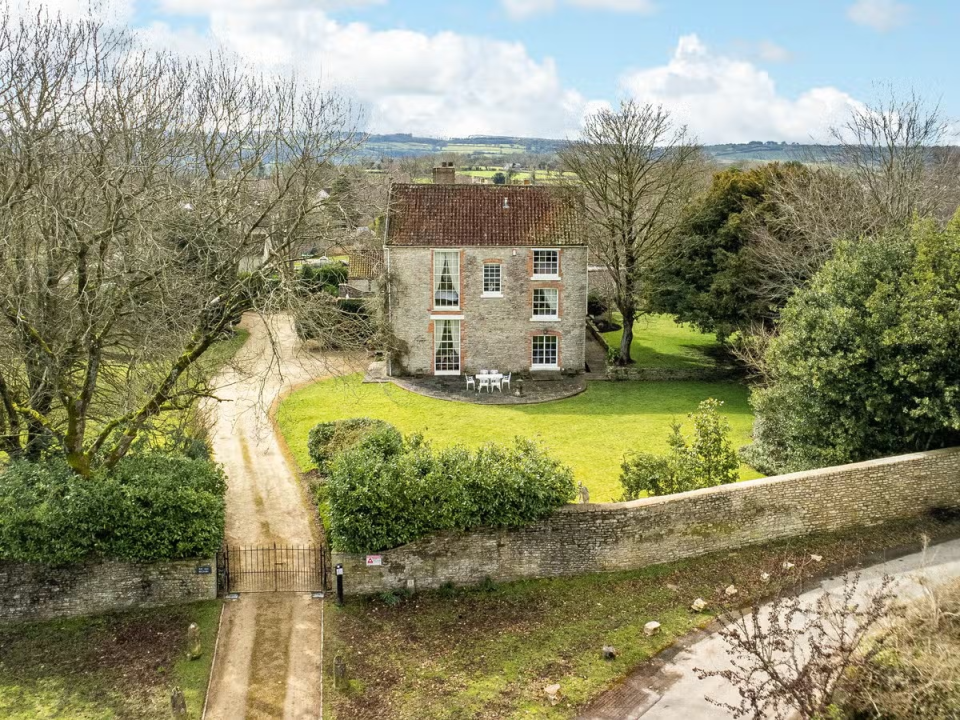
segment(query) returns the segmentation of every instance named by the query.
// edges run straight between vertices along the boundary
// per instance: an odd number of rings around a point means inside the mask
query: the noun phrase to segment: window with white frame
[[[435,374],[460,374],[460,320],[453,320],[434,320],[435,368]]]
[[[533,252],[533,273],[535,278],[554,278],[559,277],[559,250],[553,249],[549,250],[543,249],[535,249]]]
[[[541,335],[532,337],[532,369],[553,369],[558,367],[559,337],[552,335]]]
[[[459,258],[459,251],[444,251],[436,250],[434,254],[434,308],[459,308],[460,275]]]
[[[500,263],[485,263],[483,266],[483,295],[490,296],[498,296],[502,295],[502,267]]]
[[[554,320],[558,319],[559,290],[552,288],[535,288],[533,291],[533,319],[538,320]]]

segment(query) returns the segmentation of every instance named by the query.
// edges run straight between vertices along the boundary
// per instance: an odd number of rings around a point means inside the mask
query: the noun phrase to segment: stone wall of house
[[[185,603],[217,598],[216,560],[208,559],[144,563],[109,561],[87,562],[59,567],[28,563],[0,562],[0,622],[29,621],[86,615],[115,611]]]
[[[629,502],[565,506],[543,521],[515,531],[487,531],[439,535],[378,554],[380,565],[361,555],[334,553],[333,562],[343,564],[345,593],[363,594],[410,587],[435,588],[449,582],[460,585],[475,584],[488,577],[496,581],[562,576],[603,571],[627,570],[800,535],[872,525],[899,518],[914,516],[939,508],[960,509],[960,448],[908,455],[733,484],[671,496]]]
[[[466,247],[460,250],[461,295],[459,311],[434,311],[432,282],[433,250],[425,247],[391,247],[387,248],[390,291],[390,318],[393,330],[405,348],[394,359],[391,370],[394,375],[433,374],[433,316],[461,317],[461,369],[471,375],[483,368],[495,368],[504,372],[526,373],[530,371],[532,335],[546,333],[559,334],[559,364],[563,370],[581,372],[584,366],[587,283],[587,249],[583,247],[565,247],[560,250],[560,281],[531,281],[533,247]],[[552,287],[559,289],[560,321],[531,322],[533,288]],[[483,297],[483,266],[484,262],[499,262],[502,266],[502,297]]]

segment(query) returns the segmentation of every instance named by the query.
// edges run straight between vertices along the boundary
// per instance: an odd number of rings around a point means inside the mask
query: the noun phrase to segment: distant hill
[[[521,153],[554,153],[564,145],[564,140],[499,136],[474,136],[459,138],[442,138],[420,137],[410,134],[398,133],[385,135],[371,135],[363,151],[365,155],[376,157],[402,157],[449,153],[478,156],[504,157]],[[783,161],[814,158],[822,159],[823,151],[816,146],[772,141],[755,141],[751,143],[710,145],[705,148],[718,162],[727,164],[753,162]]]

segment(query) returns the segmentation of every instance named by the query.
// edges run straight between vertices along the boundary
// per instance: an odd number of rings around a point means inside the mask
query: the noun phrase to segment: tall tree
[[[311,224],[322,197],[319,190],[340,158],[358,143],[354,111],[341,97],[285,78],[259,76],[220,56],[193,63],[143,48],[131,34],[90,21],[73,21],[40,13],[31,19],[0,18],[0,409],[0,443],[8,454],[34,456],[44,451],[62,453],[76,473],[88,475],[97,465],[111,467],[128,452],[135,438],[163,412],[181,410],[214,391],[195,368],[198,360],[244,310],[289,310],[287,289],[295,282],[289,249]]]
[[[606,266],[612,280],[614,301],[623,318],[623,333],[618,362],[623,365],[629,364],[634,322],[639,313],[641,285],[650,263],[675,236],[683,217],[682,210],[693,195],[703,174],[703,153],[684,127],[675,127],[668,111],[661,107],[628,100],[622,103],[617,110],[603,109],[586,119],[579,139],[570,143],[561,152],[564,167],[577,175],[577,196],[589,225],[591,250]]]

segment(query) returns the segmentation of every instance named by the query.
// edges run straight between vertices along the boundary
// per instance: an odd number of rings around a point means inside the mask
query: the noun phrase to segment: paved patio
[[[546,379],[522,378],[522,390],[519,376],[514,374],[510,390],[477,393],[474,389],[467,390],[464,377],[437,377],[409,378],[393,377],[387,379],[402,388],[419,394],[438,399],[451,401],[493,405],[530,404],[549,402],[574,396],[586,390],[586,379],[583,375],[569,376],[557,376]]]

